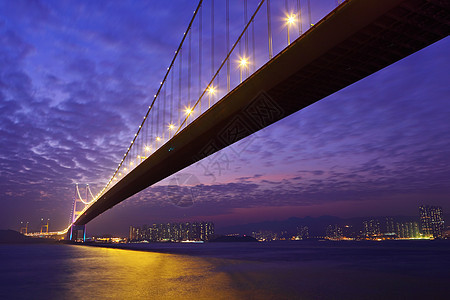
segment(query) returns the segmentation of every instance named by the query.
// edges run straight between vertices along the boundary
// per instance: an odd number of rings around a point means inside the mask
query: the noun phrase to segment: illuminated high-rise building
[[[214,236],[214,223],[210,222],[187,222],[185,223],[170,223],[154,224],[151,226],[144,225],[141,227],[136,227],[130,226],[130,241],[140,241],[144,240],[153,242],[174,241],[184,241],[188,240],[197,241],[208,241]]]
[[[379,220],[375,219],[369,219],[364,221],[363,222],[363,232],[366,237],[372,237],[379,236],[381,233]]]
[[[417,222],[399,222],[401,223],[396,223],[396,233],[398,238],[418,238],[419,236],[419,227]]]
[[[394,222],[394,218],[392,217],[385,217],[385,227],[383,232],[386,233],[395,233],[396,231],[396,227]]]
[[[332,239],[339,239],[343,237],[342,229],[339,225],[335,224],[331,225],[328,225],[326,229],[326,234],[327,238]]]
[[[261,230],[257,232],[252,232],[252,237],[253,237],[259,241],[271,241],[278,240],[278,235],[272,231],[268,230]]]
[[[309,230],[308,226],[298,226],[297,229],[297,237],[300,239],[308,239],[309,237]]]
[[[130,226],[129,229],[129,240],[136,240],[137,238],[136,232],[136,228],[135,228],[132,226]]]
[[[210,239],[211,239],[212,235],[214,235],[214,224],[211,222],[203,222],[199,223],[199,231],[198,238],[201,240],[206,241]]]
[[[442,207],[436,206],[423,205],[419,207],[420,218],[421,224],[421,230],[424,235],[431,235],[436,238],[443,238],[444,226],[443,212]]]

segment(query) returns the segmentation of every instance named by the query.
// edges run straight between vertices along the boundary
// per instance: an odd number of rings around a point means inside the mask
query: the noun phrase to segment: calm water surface
[[[0,245],[0,299],[450,299],[450,242],[418,241],[414,242],[380,243],[356,243],[302,242],[214,244],[143,244],[127,245],[137,250],[69,245]]]

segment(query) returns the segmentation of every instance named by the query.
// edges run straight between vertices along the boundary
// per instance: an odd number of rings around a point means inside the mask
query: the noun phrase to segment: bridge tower
[[[42,217],[41,219],[41,223],[40,234],[47,233],[48,235],[49,229],[49,220],[51,219],[47,219],[46,223],[44,223],[44,219]]]
[[[77,219],[79,215],[81,215],[86,207],[94,198],[94,197],[89,187],[89,184],[86,184],[84,196],[80,191],[79,186],[80,185],[76,184],[74,202],[71,217],[71,224]],[[68,240],[80,242],[84,242],[86,237],[86,229],[85,225],[72,225],[68,233]]]
[[[29,222],[21,222],[20,229],[20,233],[26,235],[28,232],[28,228]]]

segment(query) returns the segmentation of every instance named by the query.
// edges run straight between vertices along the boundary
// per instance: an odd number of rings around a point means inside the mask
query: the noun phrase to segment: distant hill
[[[26,244],[47,243],[52,243],[55,241],[46,239],[40,238],[33,238],[26,236],[25,236],[18,232],[13,230],[0,230],[0,244]]]

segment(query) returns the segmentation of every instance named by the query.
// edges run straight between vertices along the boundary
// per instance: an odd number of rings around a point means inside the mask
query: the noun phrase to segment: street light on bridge
[[[175,129],[175,125],[172,123],[171,122],[168,126],[169,132],[169,140],[172,136],[171,135],[173,130]]]
[[[295,19],[296,15],[294,14],[288,14],[290,15],[286,15],[285,22],[287,29],[287,40],[289,46],[290,44],[290,26],[294,25],[295,23]]]
[[[157,148],[158,150],[158,142],[162,141],[161,140],[161,137],[157,136],[155,139],[155,152]]]
[[[189,119],[189,117],[193,111],[193,107],[192,109],[189,105],[188,107],[185,107],[185,113],[187,117],[186,118],[186,127]]]
[[[189,107],[186,107],[185,110],[185,114],[188,116],[192,113],[193,109]]]
[[[249,65],[248,59],[244,56],[245,57],[240,58],[239,62],[240,74],[240,83],[242,83],[242,73],[243,69],[249,68],[248,67],[248,63]]]
[[[211,107],[211,99],[214,95],[216,92],[216,91],[215,87],[211,85],[208,89],[207,92],[208,92],[209,100],[209,107]]]

